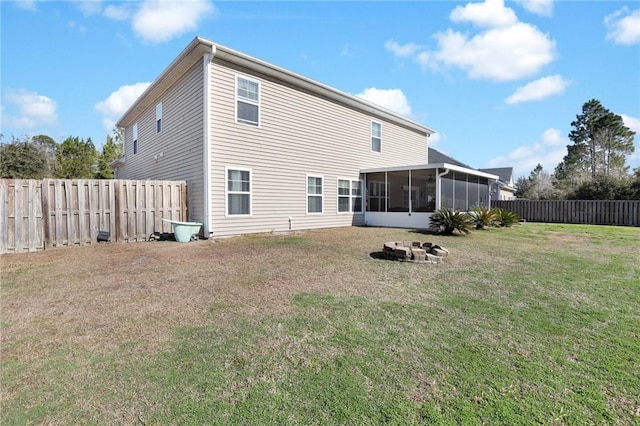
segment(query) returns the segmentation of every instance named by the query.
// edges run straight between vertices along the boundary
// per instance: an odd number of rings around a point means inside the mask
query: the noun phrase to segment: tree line
[[[626,164],[626,156],[634,152],[634,132],[624,125],[622,117],[608,110],[595,98],[582,105],[582,111],[571,124],[571,129],[568,136],[572,143],[567,146],[567,153],[552,173],[545,171],[540,163],[527,177],[518,178],[515,184],[517,197],[529,199],[620,200],[640,200],[640,166],[631,172]]]
[[[4,141],[4,135],[0,134],[0,178],[27,179],[57,178],[64,179],[114,179],[114,171],[109,167],[110,163],[123,156],[123,148],[121,132],[114,130],[113,134],[108,136],[100,151],[96,149],[90,137],[86,139],[71,136],[59,143],[47,135],[39,135],[31,137],[26,136],[19,138],[12,136],[9,141]]]

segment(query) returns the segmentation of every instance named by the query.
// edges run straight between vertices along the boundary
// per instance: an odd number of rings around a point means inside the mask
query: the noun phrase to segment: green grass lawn
[[[352,228],[291,234],[246,236],[217,242],[116,244],[3,257],[0,323],[2,335],[2,392],[0,424],[290,424],[294,425],[355,424],[464,424],[564,424],[569,425],[640,424],[640,228],[525,223],[512,228],[477,231],[467,236],[442,237],[401,230],[374,228]],[[433,241],[451,250],[451,256],[438,266],[375,260],[369,255],[390,240]],[[165,267],[167,255],[173,255],[171,268]],[[106,271],[104,261],[120,266]],[[72,259],[78,267],[64,267]]]

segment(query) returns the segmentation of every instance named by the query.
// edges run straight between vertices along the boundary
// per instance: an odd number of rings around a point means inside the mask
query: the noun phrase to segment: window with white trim
[[[307,213],[312,214],[312,213],[319,214],[323,213],[323,176],[315,176],[307,175]]]
[[[156,105],[156,128],[158,134],[162,131],[162,103],[160,103]]]
[[[237,75],[236,80],[236,122],[257,126],[259,125],[260,107],[260,83]]]
[[[251,215],[251,171],[246,169],[227,169],[227,215]]]
[[[362,181],[358,180],[338,179],[338,213],[362,213],[362,188],[363,186]]]
[[[133,154],[137,154],[138,150],[138,123],[134,123],[133,128]]]
[[[371,151],[376,152],[381,152],[381,124],[377,122],[371,121]]]

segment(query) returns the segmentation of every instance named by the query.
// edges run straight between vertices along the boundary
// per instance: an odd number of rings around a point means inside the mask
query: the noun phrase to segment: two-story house
[[[149,87],[118,121],[117,126],[124,129],[124,157],[114,163],[117,179],[146,179],[185,180],[188,185],[188,220],[202,222],[204,237],[219,237],[250,233],[348,226],[361,224],[427,228],[430,213],[442,205],[463,209],[480,202],[488,204],[489,183],[497,179],[494,175],[446,163],[428,164],[428,139],[434,130],[412,120],[321,83],[197,36]]]

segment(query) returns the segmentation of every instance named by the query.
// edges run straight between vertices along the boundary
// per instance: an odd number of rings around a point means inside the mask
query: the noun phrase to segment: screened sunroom
[[[490,207],[491,189],[498,180],[498,176],[472,169],[445,163],[412,166],[383,168],[361,170],[366,188],[365,221],[367,225],[414,228],[427,228],[431,214],[436,210],[443,207],[458,211],[467,211],[476,205]]]

